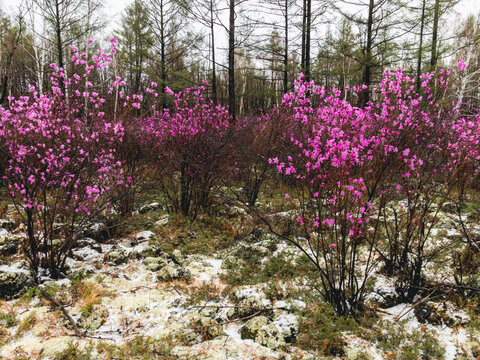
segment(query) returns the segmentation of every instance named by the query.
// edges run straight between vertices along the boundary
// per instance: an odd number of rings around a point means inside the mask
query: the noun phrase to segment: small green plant
[[[72,340],[66,349],[60,353],[57,354],[54,358],[54,360],[93,360],[94,358],[92,357],[93,345],[90,343],[88,346],[81,348],[76,344]]]
[[[221,300],[220,292],[220,288],[214,284],[209,283],[205,283],[200,286],[189,288],[189,294],[185,304],[191,305],[198,304],[202,302],[216,302]]]
[[[298,344],[303,348],[315,351],[320,355],[327,356],[339,356],[344,355],[345,340],[342,331],[350,331],[357,328],[358,326],[353,319],[336,315],[334,309],[329,305],[318,301],[312,302],[313,306],[305,309],[303,314],[302,321],[300,325],[300,334],[298,338]]]
[[[228,219],[224,217],[208,216],[199,216],[194,220],[179,214],[171,215],[169,223],[158,230],[157,239],[161,239],[160,243],[154,245],[159,245],[167,252],[178,249],[185,254],[203,254],[208,255],[227,247],[235,241],[240,239],[244,234],[238,231],[233,219]]]
[[[34,298],[38,296],[38,289],[36,288],[31,288],[25,293],[24,293],[16,303],[16,305],[25,305],[29,304],[32,300]]]
[[[13,326],[17,325],[17,320],[14,314],[7,312],[9,313],[0,312],[0,325],[3,327],[9,328]]]
[[[387,323],[383,324],[382,328],[377,335],[377,347],[386,353],[390,359],[397,360],[440,360],[444,359],[445,349],[440,345],[435,337],[425,329],[417,330],[409,330],[404,327],[404,322],[400,322],[397,327]]]
[[[102,342],[97,344],[96,348],[98,353],[105,355],[108,359],[127,360],[166,360],[174,359],[178,358],[171,354],[171,351],[174,345],[172,338],[165,338],[161,340],[157,340],[149,337],[143,337],[139,336],[121,346],[119,346]]]
[[[18,327],[16,331],[16,336],[19,337],[29,330],[33,327],[37,319],[37,316],[36,311],[33,311],[24,318],[18,325]]]

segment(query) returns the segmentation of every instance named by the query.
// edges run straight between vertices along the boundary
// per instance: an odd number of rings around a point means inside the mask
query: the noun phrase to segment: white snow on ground
[[[12,265],[1,265],[0,268],[0,272],[20,273],[30,274],[29,270],[24,268],[18,267],[19,264],[16,263]]]
[[[411,304],[400,304],[393,307],[385,309],[389,314],[385,314],[384,317],[393,321],[402,320],[406,320],[405,327],[412,330],[419,330],[422,326],[432,331],[436,334],[436,337],[442,347],[444,347],[446,351],[445,356],[445,360],[455,360],[457,353],[457,349],[468,341],[468,336],[466,330],[462,328],[457,328],[454,330],[447,326],[437,326],[430,324],[421,324],[417,319],[415,315]]]
[[[155,234],[154,232],[150,231],[146,230],[148,231],[142,231],[136,234],[135,237],[135,241],[140,242],[146,241],[152,238]]]
[[[273,321],[274,324],[282,334],[289,333],[291,328],[297,327],[298,323],[298,319],[296,315],[289,313],[287,314],[282,314],[277,318]]]
[[[218,276],[221,271],[222,261],[221,259],[206,259],[202,261],[207,264],[209,265],[203,269],[205,270],[199,274],[201,275],[197,276],[197,280],[205,282],[218,281]]]
[[[72,251],[74,255],[80,257],[85,262],[90,262],[98,260],[102,258],[104,254],[101,254],[95,250],[89,247],[83,247],[85,248],[76,249]]]
[[[224,331],[228,336],[237,341],[242,341],[240,333],[240,329],[242,328],[243,324],[240,322],[231,322],[224,326]]]
[[[235,297],[239,300],[241,300],[249,298],[255,298],[260,299],[264,297],[264,295],[260,293],[259,292],[258,290],[252,287],[247,287],[236,290],[234,293]]]
[[[348,345],[346,352],[347,356],[352,352],[352,358],[356,358],[355,352],[360,350],[367,354],[369,360],[383,360],[386,358],[378,350],[375,345],[373,345],[367,341],[360,338],[354,335],[348,334],[344,335],[346,341]]]

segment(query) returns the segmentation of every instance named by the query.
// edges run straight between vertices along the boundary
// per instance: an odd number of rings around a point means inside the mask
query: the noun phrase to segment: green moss
[[[425,330],[407,330],[404,326],[404,320],[397,325],[392,326],[390,323],[384,323],[381,330],[376,337],[378,349],[389,355],[390,359],[415,360],[439,360],[444,359],[445,349],[441,347],[434,335]]]

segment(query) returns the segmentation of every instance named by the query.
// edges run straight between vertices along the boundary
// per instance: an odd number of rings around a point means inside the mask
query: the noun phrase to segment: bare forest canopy
[[[477,105],[480,68],[479,57],[480,47],[479,14],[460,17],[456,10],[468,0],[254,0],[134,0],[127,5],[116,23],[104,15],[112,12],[104,2],[97,0],[22,0],[15,10],[0,5],[0,105],[6,106],[9,96],[17,97],[27,93],[32,85],[41,93],[48,91],[50,63],[63,68],[68,64],[69,49],[73,46],[83,53],[107,45],[114,36],[118,41],[118,53],[114,65],[96,82],[97,86],[117,76],[125,81],[125,94],[143,93],[153,81],[161,89],[168,87],[175,91],[200,85],[206,79],[208,95],[213,101],[229,107],[233,116],[255,114],[279,104],[284,94],[293,89],[295,80],[301,72],[316,83],[340,90],[345,98],[359,105],[365,105],[371,97],[371,91],[364,91],[359,99],[350,89],[364,84],[373,90],[382,78],[384,71],[402,68],[406,74],[414,78],[440,67],[448,67],[462,59],[468,63],[468,74],[457,99]],[[452,18],[459,18],[452,28]]]

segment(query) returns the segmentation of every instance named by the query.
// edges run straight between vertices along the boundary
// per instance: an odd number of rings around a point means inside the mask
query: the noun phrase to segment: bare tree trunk
[[[288,14],[288,0],[285,0],[285,9],[284,7],[285,15],[284,19],[285,21],[285,25],[284,54],[284,59],[283,80],[283,92],[287,94],[288,88],[288,58],[289,50],[288,48],[289,44],[288,33],[289,35],[288,28],[288,19],[289,21]]]
[[[460,80],[460,84],[458,92],[457,101],[455,106],[458,110],[461,106],[467,90],[468,83],[475,74],[469,74],[469,70],[472,59],[476,57],[475,50],[480,42],[477,36],[479,32],[480,22],[480,18],[478,15],[474,21],[472,32],[474,38],[471,40],[466,48],[467,50],[467,55],[464,61],[465,63],[465,69],[459,74]]]
[[[45,46],[45,38],[42,36],[35,36],[32,42],[32,46],[34,58],[34,68],[32,71],[36,77],[36,88],[39,93],[43,94],[44,69],[46,53]],[[36,31],[35,22],[35,14],[33,10],[34,4],[32,0],[31,7],[29,13],[31,26],[34,32]],[[41,10],[42,12],[41,20],[42,18],[42,34],[46,34],[46,24],[45,15],[42,8]],[[37,45],[37,39],[40,38],[40,44]]]
[[[305,72],[305,57],[306,37],[306,15],[307,5],[306,1],[308,0],[303,0],[302,17],[302,35],[301,56],[301,70],[304,74]]]
[[[369,88],[363,91],[362,101],[361,105],[364,106],[369,102],[370,98],[370,89],[369,89],[371,82],[372,57],[372,39],[373,33],[372,35],[373,21],[373,14],[375,5],[374,0],[370,0],[369,5],[367,25],[367,34],[366,55],[365,68],[363,78],[363,83]]]
[[[217,105],[217,95],[216,74],[216,69],[215,46],[214,25],[213,1],[214,0],[210,0],[210,19],[211,35],[212,41],[211,45],[212,55],[212,81],[211,79],[212,85],[212,99],[215,105],[216,103]]]
[[[306,80],[310,82],[310,70],[311,64],[310,64],[311,32],[311,0],[307,0],[306,26],[306,32],[305,53],[305,70]]]
[[[165,37],[164,8],[164,4],[163,0],[161,0],[160,3],[160,30],[161,52],[161,79],[162,83],[161,87],[162,101],[162,109],[166,108],[165,88],[166,86],[166,56],[165,41]]]
[[[57,47],[57,53],[58,65],[65,73],[64,65],[63,50],[62,29],[60,15],[60,5],[59,0],[55,0],[55,28]],[[64,81],[60,80],[60,86],[64,97],[65,95],[65,85]]]
[[[434,70],[437,64],[438,58],[437,50],[438,32],[439,15],[440,7],[440,0],[435,0],[434,13],[433,27],[432,36],[432,40],[431,59],[430,61],[431,69]]]
[[[421,25],[420,30],[419,48],[418,52],[416,82],[416,91],[419,92],[420,88],[420,78],[422,65],[423,45],[423,36],[424,28],[425,14],[426,0],[423,0],[422,5]]]
[[[228,59],[229,63],[228,72],[228,90],[229,110],[232,117],[232,122],[235,123],[236,121],[235,80],[234,78],[235,74],[235,61],[234,57],[235,49],[235,0],[230,0],[230,4],[229,33],[229,50]]]

